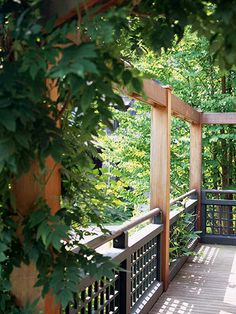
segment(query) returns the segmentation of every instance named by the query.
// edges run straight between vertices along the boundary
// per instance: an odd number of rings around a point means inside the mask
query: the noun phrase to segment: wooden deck
[[[166,314],[185,314],[189,313],[194,314],[236,314],[236,246],[208,245],[200,245],[197,249],[199,255],[194,257],[190,257],[186,263],[171,283],[168,290],[160,298],[149,314],[155,314],[159,313]]]

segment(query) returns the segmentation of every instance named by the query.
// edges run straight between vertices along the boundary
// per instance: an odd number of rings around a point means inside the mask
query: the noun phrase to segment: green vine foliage
[[[179,258],[185,256],[192,256],[196,254],[196,253],[192,251],[189,247],[190,244],[199,237],[199,231],[194,231],[190,232],[189,229],[192,221],[196,218],[193,214],[187,212],[183,212],[185,213],[182,213],[177,221],[173,227],[171,234],[170,241],[170,263],[174,262]]]
[[[37,286],[41,286],[43,296],[51,289],[64,308],[73,298],[73,294],[77,292],[78,283],[85,274],[100,276],[112,276],[113,263],[80,243],[86,233],[85,228],[92,223],[102,226],[102,218],[104,210],[109,210],[117,200],[117,195],[112,196],[103,179],[94,168],[93,158],[97,157],[98,144],[96,138],[101,129],[105,127],[112,128],[113,109],[124,110],[123,100],[113,89],[114,83],[140,93],[142,87],[140,75],[125,66],[123,61],[131,56],[127,53],[127,46],[140,55],[143,50],[144,44],[157,52],[172,45],[174,39],[180,40],[183,36],[185,27],[190,24],[195,30],[211,39],[211,49],[222,68],[230,68],[236,64],[236,43],[231,36],[235,29],[235,3],[225,4],[224,0],[215,2],[207,1],[124,1],[118,6],[101,13],[98,6],[66,22],[58,28],[54,27],[56,18],[51,18],[44,22],[41,9],[41,0],[20,1],[8,0],[1,0],[0,19],[0,189],[0,296],[0,313],[31,313],[36,301],[30,300],[24,309],[16,306],[9,279],[13,268],[25,263],[35,262],[38,272]],[[45,158],[51,155],[56,162],[62,165],[63,184],[62,209],[53,217],[45,201],[39,198],[32,207],[28,216],[24,217],[15,203],[12,191],[13,180],[28,172],[33,162],[37,162],[43,175],[45,171]],[[76,45],[68,34],[78,35],[80,43]],[[56,88],[60,96],[56,99],[51,99],[50,94]],[[19,225],[22,232],[21,239],[16,235]],[[71,253],[74,246],[78,246],[78,254]],[[57,127],[57,121],[61,120],[61,128]],[[104,171],[104,176],[110,175]]]
[[[96,155],[96,145],[92,142],[102,124],[111,127],[111,107],[123,109],[123,103],[120,97],[112,91],[112,83],[122,85],[127,73],[137,88],[141,86],[138,78],[132,78],[131,72],[123,68],[122,63],[109,51],[94,41],[88,42],[87,35],[82,33],[81,44],[77,47],[65,36],[69,33],[76,33],[76,21],[69,22],[60,28],[54,29],[55,18],[42,27],[39,3],[34,1],[23,4],[4,1],[2,6],[1,51],[1,61],[0,80],[1,84],[0,125],[0,148],[1,224],[0,253],[1,296],[0,309],[1,313],[26,313],[27,310],[18,308],[10,291],[10,275],[14,267],[33,262],[38,270],[38,280],[34,285],[42,287],[42,297],[51,289],[56,297],[55,302],[60,303],[64,309],[69,301],[73,301],[73,296],[77,291],[80,280],[86,273],[98,278],[102,276],[112,277],[113,262],[81,244],[80,240],[88,233],[85,229],[91,222],[101,226],[103,207],[112,206],[112,199],[106,193],[105,188],[99,190],[96,186],[101,179],[93,168],[92,158]],[[11,190],[13,178],[28,172],[33,161],[37,161],[43,174],[45,170],[45,158],[50,155],[62,164],[63,186],[62,208],[55,216],[51,215],[50,210],[44,200],[38,199],[32,207],[29,215],[23,217],[16,205]],[[59,103],[65,112],[60,130],[56,125],[60,114],[58,110]],[[50,97],[50,90],[57,87],[60,97],[54,101]],[[22,226],[22,240],[18,239],[16,233],[18,223]],[[71,253],[74,247],[78,248],[78,254]],[[59,46],[66,45],[66,49]]]

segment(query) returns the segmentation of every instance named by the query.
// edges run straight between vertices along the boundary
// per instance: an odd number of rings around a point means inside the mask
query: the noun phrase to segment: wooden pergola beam
[[[106,1],[102,0],[88,0],[81,3],[78,8],[77,0],[68,0],[66,1],[54,0],[43,1],[42,8],[43,14],[46,19],[56,15],[58,17],[55,26],[58,26],[76,16],[78,10],[82,15],[89,9],[97,6],[97,11],[92,14],[94,15],[106,11],[113,6],[121,4],[124,0],[110,0]],[[188,104],[183,101],[176,96],[172,94],[172,115],[194,124],[236,124],[236,113],[200,113]],[[133,92],[130,96],[134,98],[147,103],[152,106],[166,106],[166,97],[165,88],[153,80],[144,80],[143,82],[146,98]]]
[[[94,15],[106,11],[111,7],[115,5],[121,4],[124,0],[111,0],[107,1],[101,0],[89,0],[82,2],[79,6],[75,0],[68,0],[64,2],[57,0],[51,0],[46,2],[44,1],[42,6],[43,14],[46,19],[56,15],[58,16],[55,26],[59,26],[65,22],[77,15],[77,9],[82,15],[90,8],[98,6],[97,11],[92,14]],[[154,80],[150,79],[144,79],[143,82],[143,89],[144,95],[140,95],[136,93],[131,93],[130,95],[126,90],[125,94],[127,94],[133,98],[149,104],[154,107],[159,106],[166,106],[167,101],[166,96],[165,85],[164,87]],[[172,94],[171,96],[172,108],[172,115],[182,119],[191,123],[200,124],[200,113],[188,104],[181,100],[176,96]]]
[[[200,112],[196,110],[188,104],[183,101],[176,96],[172,94],[172,115],[182,119],[191,123],[198,124],[201,122],[201,112]]]
[[[138,93],[134,93],[128,94],[130,93],[124,92],[129,96],[133,98],[155,107],[161,106],[166,107],[167,99],[166,93],[166,89],[164,88],[159,84],[153,80],[145,79],[147,80],[143,80],[143,95],[137,94]]]
[[[221,113],[202,113],[201,119],[201,123],[204,124],[236,124],[236,112],[223,112]]]
[[[52,17],[57,16],[55,24],[56,28],[57,27],[77,16],[78,12],[83,15],[87,10],[97,6],[97,10],[92,14],[95,15],[107,11],[111,6],[118,5],[124,1],[122,0],[107,0],[109,1],[101,0],[88,0],[84,1],[78,5],[78,1],[74,0],[68,0],[64,1],[58,0],[51,0],[49,1],[43,1],[41,8],[43,12],[43,16],[47,19]]]
[[[145,96],[134,93],[130,94],[131,97],[138,100],[148,104],[154,107],[161,106],[165,107],[167,102],[166,93],[166,87],[159,84],[153,80],[143,80],[143,91]],[[190,123],[199,124],[201,121],[201,114],[203,114],[192,107],[188,104],[181,100],[175,95],[171,94],[171,109],[172,115],[180,118]]]

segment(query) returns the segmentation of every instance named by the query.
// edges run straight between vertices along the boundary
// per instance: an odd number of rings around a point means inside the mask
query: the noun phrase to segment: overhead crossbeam
[[[130,96],[136,99],[149,104],[154,107],[161,106],[165,107],[167,99],[166,98],[166,87],[159,84],[153,80],[143,80],[143,87],[144,95],[140,95],[133,92]],[[201,114],[203,114],[192,107],[188,104],[181,100],[175,95],[171,94],[171,107],[172,115],[182,119],[191,123],[199,124],[201,121]]]
[[[42,12],[45,19],[47,20],[50,18],[57,16],[56,23],[55,21],[55,26],[59,26],[73,18],[77,17],[78,12],[83,15],[87,11],[92,8],[96,8],[93,13],[93,16],[106,11],[111,7],[119,4],[123,1],[119,0],[107,0],[109,1],[101,0],[89,0],[85,1],[69,0],[64,1],[58,0],[51,0],[49,1],[43,0],[41,6]]]
[[[183,101],[176,96],[172,94],[171,102],[172,114],[173,115],[191,123],[198,124],[200,123],[201,119],[201,114],[203,114],[192,107],[188,104]]]
[[[166,107],[167,96],[166,95],[166,89],[164,88],[159,84],[153,80],[144,80],[143,83],[143,95],[141,95],[136,93],[132,93],[128,96],[130,96],[133,98],[148,104],[154,107],[161,106]]]
[[[236,124],[236,112],[225,112],[223,113],[202,113],[201,119],[201,123],[204,124]]]

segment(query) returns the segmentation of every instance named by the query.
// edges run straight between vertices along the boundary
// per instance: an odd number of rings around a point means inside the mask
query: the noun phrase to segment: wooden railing
[[[100,253],[109,256],[121,266],[122,271],[114,272],[114,276],[112,279],[104,278],[98,281],[93,278],[86,277],[80,284],[78,288],[78,294],[74,301],[64,312],[67,314],[78,313],[85,314],[99,313],[108,314],[117,313],[122,314],[135,313],[147,313],[152,307],[164,290],[161,275],[161,246],[163,226],[161,220],[161,210],[157,208],[152,210],[141,217],[139,217],[123,225],[117,230],[106,236],[102,235],[88,242],[87,245],[93,248],[97,248],[112,240],[112,247],[103,249]],[[181,219],[184,212],[192,213],[194,218],[195,217],[198,203],[197,199],[188,199],[194,198],[196,190],[193,190],[172,201],[170,205],[179,207],[172,211],[170,220],[171,228],[170,237],[178,220]],[[180,257],[171,267],[171,278],[173,278],[185,260]],[[128,231],[137,226],[146,221],[147,225],[130,236]],[[191,230],[195,230],[195,218],[191,222],[189,226]],[[181,202],[185,199],[187,198],[187,202]]]
[[[205,243],[212,243],[223,244],[236,245],[236,190],[202,190],[202,194],[201,221],[201,228],[202,230],[201,241]]]

